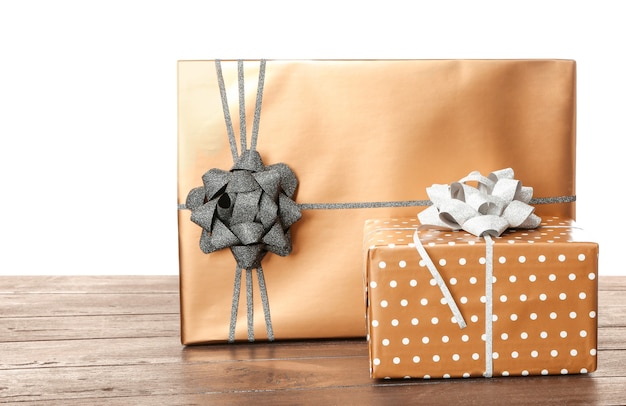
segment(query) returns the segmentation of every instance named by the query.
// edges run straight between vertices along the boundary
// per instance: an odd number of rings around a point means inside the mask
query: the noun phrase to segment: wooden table
[[[376,405],[541,404],[626,405],[626,277],[600,277],[598,371],[588,375],[478,379],[377,381],[369,378],[367,347],[364,339],[323,341],[264,343],[184,347],[179,340],[178,278],[174,276],[30,277],[0,277],[0,403],[44,405],[164,405],[251,404],[294,405],[299,404]]]

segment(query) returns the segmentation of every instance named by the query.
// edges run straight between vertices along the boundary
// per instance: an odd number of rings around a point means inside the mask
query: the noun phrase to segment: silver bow
[[[541,218],[534,214],[534,208],[528,204],[532,198],[533,191],[532,187],[526,187],[518,180],[514,179],[514,170],[509,168],[492,172],[487,178],[475,170],[460,180],[449,185],[434,184],[426,190],[433,205],[418,214],[419,221],[424,225],[458,230],[462,229],[476,236],[490,235],[499,236],[508,228],[517,228],[530,229],[538,227],[541,222]]]

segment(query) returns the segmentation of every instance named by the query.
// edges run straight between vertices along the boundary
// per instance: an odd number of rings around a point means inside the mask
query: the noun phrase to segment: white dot
[[[515,283],[517,279],[515,275],[511,275],[509,278],[509,280],[511,283]]]
[[[470,376],[470,374],[466,372],[462,374],[463,378],[469,378]]]
[[[590,273],[589,272],[588,277],[590,280],[594,280],[596,277],[595,273]]]
[[[460,355],[458,354],[454,354],[453,353],[452,358],[454,361],[458,361],[460,359]]]
[[[447,301],[443,296],[440,300],[440,303],[443,305],[447,305]]]
[[[437,281],[434,279],[430,279],[429,283],[431,286],[435,286],[437,285]]]
[[[539,295],[539,299],[542,301],[548,300],[547,299],[547,295],[544,293],[543,293]]]
[[[568,370],[566,369],[561,369],[560,373],[564,375],[568,374]]]
[[[518,318],[517,314],[514,313],[510,315],[511,322],[512,321],[516,321]]]
[[[536,320],[538,317],[539,316],[535,313],[531,313],[530,315],[530,319],[532,320]]]
[[[409,338],[406,338],[406,337],[402,339],[402,344],[404,345],[408,345],[410,342]]]
[[[383,346],[388,346],[390,343],[389,339],[383,339],[382,342]]]
[[[418,356],[414,356],[412,360],[413,360],[413,363],[419,363],[420,361],[420,357]]]
[[[528,333],[526,332],[522,332],[520,335],[521,338],[525,340],[526,339],[528,338]]]
[[[473,353],[472,355],[472,359],[474,360],[478,360],[480,357],[478,353]]]
[[[479,300],[480,300],[481,303],[486,303],[486,296],[481,296]]]
[[[394,243],[390,243],[389,242],[388,247],[393,249],[393,247],[394,249],[396,245]]]
[[[549,316],[551,318],[549,319],[555,320],[557,317],[557,313],[555,312],[551,312]]]
[[[472,322],[476,323],[478,320],[478,316],[476,315],[472,315],[470,319]]]
[[[380,306],[384,308],[386,308],[388,306],[388,302],[386,300],[382,300],[380,303]]]
[[[428,304],[428,300],[426,298],[422,298],[420,301],[420,303],[424,306],[426,306]]]
[[[567,333],[566,331],[561,331],[559,335],[560,335],[561,338],[566,338],[568,334]]]
[[[399,262],[399,267],[401,268],[405,268],[407,264],[406,261],[402,260],[400,261]]]
[[[555,281],[556,279],[556,275],[554,274],[550,274],[549,276],[549,280],[551,281]]]
[[[472,277],[469,279],[470,283],[471,284],[475,284],[477,283],[477,279],[476,277]]]
[[[559,295],[559,299],[562,300],[566,300],[567,296],[565,293],[560,293]]]
[[[431,319],[431,323],[434,325],[438,324],[439,321],[437,317],[434,317]]]
[[[586,293],[584,292],[580,292],[579,294],[579,298],[582,300],[586,299]]]
[[[372,288],[376,288],[377,287],[377,283],[375,281],[371,281],[370,283],[370,287]]]
[[[506,295],[501,295],[500,297],[500,301],[504,303],[505,302],[506,302],[508,298],[507,297]]]
[[[445,266],[447,262],[446,260],[442,258],[442,259],[439,260],[439,265],[441,266]]]
[[[397,287],[397,281],[393,280],[392,279],[389,283],[390,287],[393,288]]]
[[[583,338],[587,336],[587,332],[585,330],[581,330],[579,334],[581,338],[582,336]]]
[[[541,371],[541,375],[548,375],[549,373],[550,372],[546,369],[544,369]]]
[[[577,356],[578,353],[576,349],[573,349],[570,351],[570,355],[573,357]]]
[[[520,301],[525,302],[527,299],[527,295],[523,294],[521,295],[520,296]]]
[[[529,281],[531,282],[535,282],[536,280],[536,276],[534,274],[530,274],[532,275],[529,275]]]
[[[431,378],[430,375],[425,375],[424,374],[423,379],[427,380]]]
[[[538,351],[534,350],[531,353],[531,357],[536,358],[538,357]]]
[[[548,333],[544,331],[543,331],[540,333],[540,337],[544,339],[548,337]]]
[[[378,265],[380,269],[385,269],[387,264],[385,263],[387,262],[381,261],[380,261]]]
[[[429,337],[424,337],[423,336],[422,341],[424,344],[428,344],[429,342]]]
[[[546,259],[545,255],[540,255],[539,254],[538,261],[542,263],[546,261]]]
[[[433,355],[432,359],[433,359],[434,362],[439,362],[440,360],[440,356],[438,355]]]
[[[590,355],[592,356],[596,356],[597,352],[597,351],[595,348],[590,350]]]
[[[498,260],[500,264],[502,264],[506,263],[506,257],[502,256],[500,256]]]
[[[577,317],[577,313],[573,311],[571,312],[570,312],[569,316],[571,319],[575,319]]]
[[[596,317],[596,312],[594,311],[590,311],[589,316],[589,317],[593,319],[594,318]]]
[[[400,363],[400,358],[398,357],[394,357],[393,359],[393,363],[396,364],[396,365]]]
[[[443,336],[442,337],[442,342],[447,343],[449,342],[449,337],[445,335]]]
[[[421,267],[425,267],[426,265],[425,261],[421,260],[418,263],[419,266]]]
[[[449,379],[451,377],[450,374],[444,374],[443,377],[445,379]]]
[[[580,372],[581,374],[585,374],[589,371],[585,368],[581,368]]]
[[[449,283],[452,285],[456,285],[457,283],[457,279],[455,278],[450,278]]]
[[[486,259],[484,257],[480,257],[482,258],[479,258],[479,264],[483,265],[486,264]]]
[[[408,300],[404,299],[402,299],[400,303],[402,307],[406,307],[408,304]]]
[[[558,257],[558,259],[560,262],[564,262],[566,260],[566,256],[562,254],[561,253]]]
[[[378,327],[379,323],[377,320],[372,320],[371,324],[373,328],[374,327]]]
[[[527,376],[529,375],[529,371],[525,370],[522,370],[521,373],[522,376]]]
[[[584,262],[586,258],[585,254],[579,254],[578,256],[578,260],[582,262],[583,260]]]
[[[494,359],[498,359],[499,357],[499,353],[497,352],[493,352],[492,354],[492,358]]]
[[[468,342],[469,340],[469,336],[467,335],[463,335],[461,338],[463,342]]]
[[[417,286],[417,281],[413,279],[413,281],[412,279],[409,283],[411,287],[413,287]]]
[[[524,256],[519,256],[518,258],[518,262],[523,263],[527,262],[526,261],[526,257]]]
[[[507,377],[509,376],[509,372],[507,371],[503,371],[502,374],[503,377]]]
[[[467,262],[465,258],[460,258],[458,262],[459,262],[459,264],[463,266],[464,264],[465,266]]]
[[[508,338],[508,334],[506,333],[502,333],[501,335],[501,339],[503,340],[507,340]]]
[[[373,360],[373,364],[376,366],[380,365],[381,361],[379,358],[374,358]]]
[[[556,350],[551,350],[550,355],[553,357],[557,357],[558,355],[558,351]]]
[[[468,301],[467,297],[463,296],[459,299],[462,304],[466,304]]]
[[[519,354],[517,351],[513,351],[511,354],[511,357],[514,358],[518,358]]]
[[[397,319],[393,319],[391,322],[392,326],[394,326],[394,327],[399,325],[399,321]]]
[[[411,324],[415,326],[418,325],[419,321],[417,318],[414,318],[411,320]]]
[[[569,280],[574,281],[576,279],[576,275],[574,273],[570,273],[568,276]]]
[[[481,339],[483,342],[486,341],[486,334],[481,334]]]

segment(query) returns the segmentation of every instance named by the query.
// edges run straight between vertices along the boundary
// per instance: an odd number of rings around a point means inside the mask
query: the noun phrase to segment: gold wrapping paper
[[[442,276],[468,325],[463,329],[459,328],[439,288],[414,247],[413,234],[419,224],[416,218],[398,219],[373,219],[366,222],[365,230],[368,334],[371,372],[373,378],[428,378],[481,377],[487,371],[485,308],[485,244],[483,239],[461,231],[420,230],[420,239]],[[573,221],[547,216],[537,230],[506,231],[501,237],[495,238],[493,261],[493,376],[567,374],[593,372],[596,368],[597,319],[597,278],[598,244],[589,241]]]
[[[305,61],[267,61],[257,150],[267,165],[283,161],[293,169],[300,183],[294,199],[299,204],[385,202],[426,200],[425,188],[433,183],[444,183],[474,170],[486,172],[503,167],[514,167],[517,177],[535,188],[534,197],[571,196],[575,194],[575,62],[563,60],[455,60]],[[269,254],[263,261],[274,332],[277,339],[356,337],[366,335],[362,303],[361,247],[363,222],[369,218],[391,216],[414,216],[421,207],[381,208],[303,209],[301,221],[292,226],[293,252],[287,258]],[[201,177],[209,168],[231,169],[232,161],[213,61],[179,61],[178,70],[178,203],[183,205],[190,189],[201,185]],[[178,210],[182,341],[185,345],[227,340],[235,264],[229,249],[206,255],[199,250],[200,227],[189,220],[189,210]],[[221,61],[236,135],[239,131],[236,61]],[[259,68],[257,62],[245,61],[247,127],[250,132]],[[575,203],[540,205],[537,213],[575,217]],[[265,328],[259,295],[255,290],[255,339],[264,340]],[[236,339],[247,340],[245,298],[242,293]]]

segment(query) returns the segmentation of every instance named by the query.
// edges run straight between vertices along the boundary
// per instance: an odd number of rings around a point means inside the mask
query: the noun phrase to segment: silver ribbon
[[[455,230],[464,230],[472,234],[485,239],[486,248],[485,281],[485,355],[486,361],[484,377],[493,377],[493,249],[494,245],[493,236],[500,236],[507,228],[521,228],[526,229],[537,228],[542,220],[534,214],[534,208],[528,204],[532,199],[533,188],[522,186],[521,182],[514,179],[514,172],[510,167],[492,173],[486,177],[475,171],[462,179],[449,185],[432,185],[427,191],[433,205],[419,213],[418,218],[422,224],[421,228],[441,228]],[[439,286],[460,327],[464,328],[466,324],[446,284],[430,258],[419,238],[418,229],[414,235],[416,248]],[[467,185],[471,182],[477,186]]]
[[[301,210],[293,200],[298,184],[296,176],[286,164],[282,163],[265,166],[256,148],[257,143],[265,73],[265,60],[261,61],[250,149],[247,145],[243,61],[238,61],[238,78],[241,154],[238,153],[220,61],[216,59],[215,64],[229,142],[234,163],[230,171],[212,168],[202,176],[203,186],[192,189],[187,196],[185,207],[191,210],[191,220],[202,228],[200,247],[205,254],[226,248],[230,249],[237,263],[236,269],[229,330],[229,342],[234,342],[242,272],[246,269],[246,293],[248,328],[248,340],[254,342],[252,270],[256,268],[269,342],[274,340],[266,286],[261,261],[269,251],[282,256],[288,255],[292,249],[290,227],[301,218]]]

